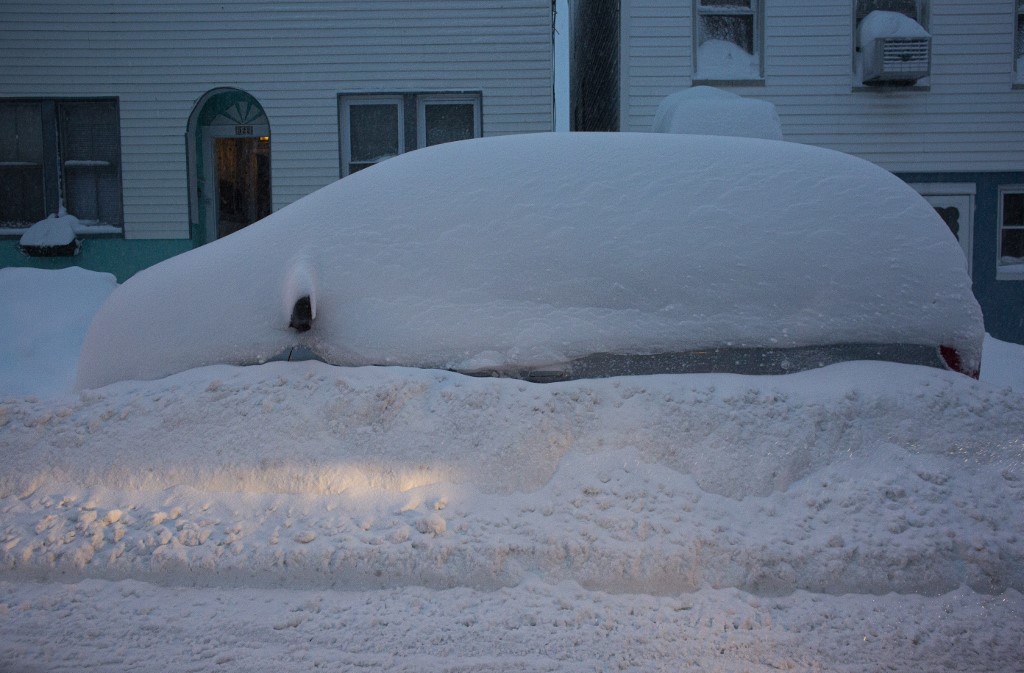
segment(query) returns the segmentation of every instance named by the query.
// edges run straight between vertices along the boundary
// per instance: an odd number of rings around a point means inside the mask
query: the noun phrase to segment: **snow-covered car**
[[[984,329],[961,250],[941,219],[921,196],[888,172],[863,160],[829,150],[774,140],[686,135],[622,134],[540,134],[479,139],[420,149],[338,181],[236,233],[147,269],[117,288],[97,314],[84,343],[77,379],[79,389],[127,379],[151,379],[211,363],[260,363],[300,351],[337,365],[399,365],[539,378],[690,371],[786,372],[848,359],[885,359],[978,372]]]

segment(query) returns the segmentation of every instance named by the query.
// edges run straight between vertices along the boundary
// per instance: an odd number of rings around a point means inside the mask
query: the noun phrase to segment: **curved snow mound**
[[[699,134],[759,138],[770,140],[783,140],[781,123],[774,105],[767,101],[744,98],[734,93],[706,86],[697,86],[673,94],[665,98],[659,106],[651,130],[657,133]]]
[[[661,353],[719,346],[780,348],[842,343],[944,344],[958,350],[967,369],[977,369],[984,331],[960,247],[933,209],[909,187],[881,168],[847,155],[808,146],[756,139],[656,134],[539,134],[458,142],[411,152],[340,180],[237,233],[143,271],[119,287],[99,311],[84,341],[76,387],[97,387],[117,380],[157,378],[207,364],[261,362],[297,345],[336,365],[391,364],[459,369],[483,360],[495,367],[544,367],[594,353]],[[304,332],[290,328],[289,302],[306,289],[316,316]]]

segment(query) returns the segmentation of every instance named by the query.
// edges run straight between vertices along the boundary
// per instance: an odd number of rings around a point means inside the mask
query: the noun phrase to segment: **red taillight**
[[[965,370],[963,364],[962,358],[956,349],[952,347],[943,345],[939,348],[941,357],[944,362],[950,370],[967,375],[978,380],[980,373],[978,370]]]

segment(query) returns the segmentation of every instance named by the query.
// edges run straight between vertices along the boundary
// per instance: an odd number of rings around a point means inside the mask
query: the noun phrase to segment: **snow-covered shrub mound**
[[[662,353],[720,346],[780,348],[842,343],[947,345],[958,350],[967,369],[977,369],[984,332],[960,247],[933,209],[908,186],[877,166],[850,156],[810,146],[755,139],[661,134],[539,134],[465,141],[414,151],[336,182],[237,233],[143,271],[118,288],[96,315],[83,347],[76,386],[86,389],[125,379],[151,379],[211,363],[257,363],[298,345],[337,365],[389,364],[460,369],[544,367],[594,353]],[[311,328],[303,332],[290,327],[303,297],[308,297]]]
[[[730,92],[706,86],[697,86],[677,92],[665,98],[658,107],[652,127],[655,133],[679,133],[760,138],[772,140],[783,140],[781,123],[774,105],[767,101],[745,98]]]

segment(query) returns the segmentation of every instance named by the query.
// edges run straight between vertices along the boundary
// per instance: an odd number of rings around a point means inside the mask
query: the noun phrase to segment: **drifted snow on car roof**
[[[77,387],[93,387],[124,379],[151,379],[210,363],[258,363],[297,345],[336,365],[395,364],[459,369],[541,367],[596,353],[662,353],[721,346],[782,348],[835,343],[899,343],[949,346],[958,350],[968,368],[977,368],[984,331],[959,246],[932,208],[903,182],[870,163],[829,150],[769,140],[662,134],[535,134],[459,142],[411,152],[334,183],[239,232],[145,270],[118,288],[100,310],[85,340]],[[315,312],[308,330],[291,329],[296,302],[306,295]]]

